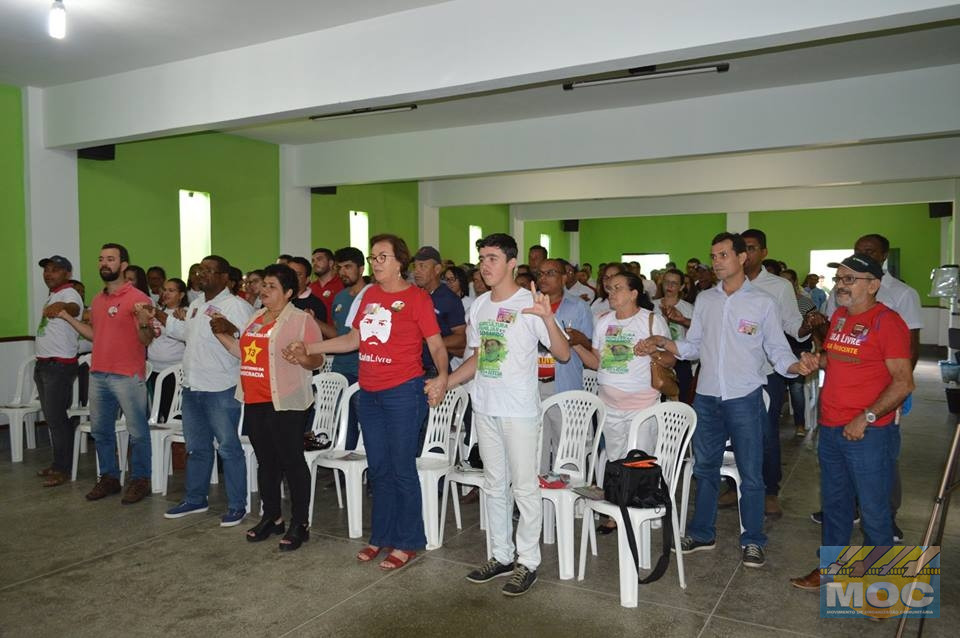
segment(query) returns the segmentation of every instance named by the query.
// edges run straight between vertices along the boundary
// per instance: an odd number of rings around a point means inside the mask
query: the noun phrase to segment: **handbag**
[[[667,397],[669,400],[676,401],[679,399],[679,385],[677,379],[676,373],[672,368],[662,365],[655,359],[651,357],[650,369],[651,383],[651,387]],[[654,319],[654,315],[651,311],[649,318],[648,334],[652,337],[652,332]]]
[[[605,500],[620,507],[624,529],[637,571],[639,584],[648,584],[661,578],[669,565],[669,551],[672,528],[671,509],[672,505],[669,491],[663,478],[662,469],[656,462],[657,458],[635,449],[629,452],[625,458],[607,462],[604,474],[603,488]],[[636,537],[629,516],[628,507],[641,508],[666,508],[662,526],[663,536],[663,551],[653,571],[645,578],[639,578],[640,568]]]

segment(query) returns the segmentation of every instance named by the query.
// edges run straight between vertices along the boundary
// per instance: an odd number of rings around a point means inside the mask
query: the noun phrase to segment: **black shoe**
[[[742,555],[742,562],[744,567],[759,568],[765,564],[765,557],[763,548],[759,545],[755,544],[748,544],[743,548]]]
[[[513,597],[520,596],[526,593],[537,580],[537,574],[536,570],[530,570],[525,566],[521,564],[517,564],[510,579],[505,586],[501,590],[504,595]]]
[[[263,517],[257,525],[247,531],[246,540],[249,542],[259,542],[264,540],[274,534],[282,534],[285,530],[285,525],[283,521],[278,522],[272,517]]]
[[[279,551],[295,551],[305,542],[309,541],[309,529],[306,523],[298,525],[291,525],[289,531],[284,535],[279,547]]]
[[[681,550],[684,555],[700,551],[714,550],[716,545],[716,540],[706,541],[698,541],[689,536],[682,536],[680,544]],[[671,547],[672,551],[676,552],[676,548]]]
[[[499,577],[505,576],[511,574],[514,569],[514,565],[510,564],[507,565],[499,563],[496,559],[489,559],[488,561],[469,573],[466,577],[467,580],[474,583],[484,583]]]
[[[603,535],[609,535],[617,530],[617,525],[609,526],[604,523],[600,523],[602,524],[597,525],[596,530],[597,533]]]

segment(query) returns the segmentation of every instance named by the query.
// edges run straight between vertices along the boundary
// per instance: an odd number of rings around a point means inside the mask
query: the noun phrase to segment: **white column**
[[[727,232],[738,233],[745,231],[749,228],[749,212],[727,212]]]
[[[291,145],[281,145],[279,150],[280,194],[279,229],[279,241],[278,252],[309,257],[312,251],[311,240],[311,196],[309,188],[295,185],[297,155]]]
[[[517,244],[519,252],[518,257],[518,263],[524,263],[527,256],[524,241],[524,220],[519,216],[517,205],[509,205],[509,233],[515,240]]]
[[[44,90],[27,86],[23,91],[25,199],[28,271],[29,275],[28,298],[29,325],[32,332],[38,324],[40,305],[49,293],[37,263],[40,259],[56,254],[66,257],[73,265],[73,277],[80,279],[79,213],[76,150],[52,150],[45,148],[43,117]],[[88,291],[94,289],[96,282],[88,281]]]
[[[410,247],[414,251],[420,246],[432,246],[439,249],[440,240],[439,229],[439,208],[431,205],[431,185],[427,182],[419,181],[418,186],[418,225],[419,243],[417,247]]]
[[[580,242],[579,231],[569,232],[569,261],[571,264],[578,265],[580,264],[580,248],[579,244]]]

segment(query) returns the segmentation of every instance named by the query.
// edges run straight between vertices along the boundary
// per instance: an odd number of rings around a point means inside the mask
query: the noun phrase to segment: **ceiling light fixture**
[[[49,12],[48,21],[48,33],[50,37],[57,39],[63,39],[66,34],[66,12],[63,4],[63,0],[54,0]]]
[[[729,63],[716,63],[718,64],[701,65],[679,68],[673,68],[658,70],[656,65],[633,68],[626,71],[629,75],[607,78],[572,81],[563,83],[562,87],[564,91],[571,91],[575,88],[613,84],[644,80],[708,73],[726,73],[729,69]]]
[[[309,120],[328,120],[341,119],[368,115],[414,111],[418,108],[416,104],[377,108],[364,108],[354,109],[350,111],[320,115],[310,116]]]

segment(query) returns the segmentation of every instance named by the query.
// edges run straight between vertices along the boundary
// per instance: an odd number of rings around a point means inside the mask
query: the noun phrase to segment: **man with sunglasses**
[[[821,546],[844,546],[850,543],[854,519],[855,501],[859,503],[865,545],[892,546],[894,542],[890,500],[893,458],[892,450],[899,445],[895,422],[899,406],[914,388],[909,329],[899,314],[876,300],[884,273],[879,263],[864,253],[855,253],[840,262],[827,265],[837,269],[835,296],[838,307],[831,319],[820,364],[827,372],[821,397],[819,455],[823,525]],[[804,577],[792,579],[791,583],[799,589],[816,590],[821,586],[819,568]]]

